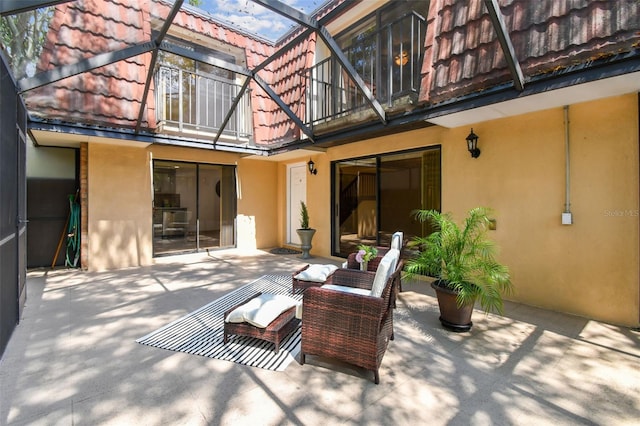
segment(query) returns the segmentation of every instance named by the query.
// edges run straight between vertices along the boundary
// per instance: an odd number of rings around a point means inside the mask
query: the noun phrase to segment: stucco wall
[[[163,146],[151,146],[145,149],[122,145],[90,143],[88,164],[89,178],[89,249],[88,269],[97,271],[153,264],[151,180],[150,163],[151,159],[230,165],[238,165],[238,187],[237,248],[264,248],[277,246],[279,242],[278,209],[279,188],[277,183],[278,163],[271,161],[261,161],[257,159],[243,159],[237,154]]]
[[[316,230],[312,242],[312,248],[309,253],[313,256],[317,256],[330,257],[331,251],[331,214],[330,159],[328,150],[327,154],[317,154],[311,155],[307,152],[304,156],[296,160],[291,161],[288,163],[297,163],[301,161],[305,163],[310,160],[314,161],[317,172],[315,175],[307,174],[307,185],[306,204],[308,209],[310,226]],[[286,211],[286,165],[282,165],[279,176],[281,190],[281,202],[282,210]],[[286,213],[281,217],[283,233],[278,240],[283,244],[286,239]],[[297,214],[294,220],[298,220]]]
[[[277,184],[278,164],[271,161],[262,161],[255,159],[243,159],[238,162],[239,189],[238,194],[238,248],[268,248],[277,246],[279,235],[278,219],[279,215],[278,204],[278,188]]]
[[[273,247],[278,245],[278,219],[277,196],[278,192],[277,179],[277,163],[272,161],[264,161],[254,158],[242,158],[239,154],[163,146],[153,146],[148,149],[152,152],[154,159],[194,162],[225,165],[236,165],[238,170],[237,219],[236,226],[237,247],[247,249]]]
[[[331,161],[438,144],[442,145],[442,192],[443,211],[448,211],[461,220],[470,208],[481,205],[494,209],[498,228],[489,235],[500,245],[500,260],[510,267],[516,292],[508,298],[516,301],[620,324],[637,326],[639,322],[639,228],[638,105],[636,94],[569,106],[570,157],[570,201],[574,224],[561,225],[561,215],[565,207],[565,145],[564,112],[562,108],[474,124],[473,129],[479,136],[480,157],[473,160],[466,149],[465,138],[469,132],[469,126],[452,129],[433,127],[329,149],[326,153],[312,157],[320,172],[308,180],[308,206],[317,228],[312,254],[323,256],[330,255],[330,214],[329,167]]]
[[[148,152],[142,148],[95,143],[89,143],[88,151],[88,269],[96,271],[150,264],[152,253],[151,240],[152,218],[150,180]]]
[[[560,108],[508,119],[497,120],[476,125],[473,130],[481,137],[482,156],[474,161],[470,157],[457,159],[464,150],[443,153],[443,209],[460,217],[471,207],[482,204],[496,210],[497,230],[491,234],[501,247],[501,258],[511,269],[516,291],[512,298],[525,303],[622,324],[637,325],[639,312],[638,239],[639,222],[638,211],[638,119],[637,96],[631,95],[569,106],[570,175],[570,206],[574,223],[570,225],[561,225],[561,214],[565,207],[565,148],[564,111]],[[456,132],[456,140],[463,140],[468,128]]]
[[[500,258],[511,270],[516,291],[509,299],[625,325],[638,325],[639,307],[639,224],[638,109],[637,96],[632,94],[573,106],[569,108],[571,160],[570,202],[575,224],[561,225],[561,216],[565,202],[564,110],[560,108],[514,117],[474,124],[482,154],[477,160],[470,157],[464,141],[470,126],[448,129],[436,126],[333,148],[311,155],[319,174],[307,177],[307,203],[316,233],[311,254],[315,256],[331,256],[330,162],[336,160],[434,145],[442,146],[442,209],[461,219],[468,209],[480,205],[494,208],[498,228],[490,233],[501,249]],[[238,248],[267,248],[283,244],[286,236],[286,162],[308,161],[308,152],[298,158],[280,162],[258,158],[242,158],[236,154],[160,146],[146,149],[89,143],[89,249],[91,270],[113,269],[152,263],[150,158],[238,165]]]

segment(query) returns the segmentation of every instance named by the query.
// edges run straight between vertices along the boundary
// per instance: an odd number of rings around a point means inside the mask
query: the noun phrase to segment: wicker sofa
[[[380,297],[336,290],[326,287],[343,286],[365,293],[372,288],[376,276],[381,270],[375,273],[350,269],[339,269],[333,274],[332,285],[307,288],[303,298],[302,321],[301,365],[305,363],[307,354],[336,359],[373,371],[375,384],[379,384],[379,369],[389,341],[394,339],[393,322],[393,300],[394,286],[398,283],[403,265],[398,253],[393,270],[388,273]]]

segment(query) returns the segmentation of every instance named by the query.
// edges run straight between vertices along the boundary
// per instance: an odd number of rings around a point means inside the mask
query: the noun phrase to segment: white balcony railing
[[[242,86],[234,82],[212,76],[207,76],[167,66],[160,66],[155,74],[157,117],[160,129],[165,132],[178,132],[184,134],[210,135],[218,133]],[[249,93],[246,91],[224,127],[221,137],[227,141],[245,143],[251,140],[253,132]]]

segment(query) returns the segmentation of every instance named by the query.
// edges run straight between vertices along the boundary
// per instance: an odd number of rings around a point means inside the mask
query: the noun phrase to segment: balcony
[[[211,137],[216,135],[224,125],[220,140],[234,143],[247,143],[251,141],[253,133],[249,91],[245,91],[235,109],[232,108],[235,98],[241,90],[241,85],[223,78],[208,75],[204,75],[167,66],[160,66],[155,75],[157,116],[159,132],[201,137]],[[234,110],[225,126],[224,121],[228,112]]]
[[[163,133],[211,139],[222,129],[220,140],[228,143],[245,144],[253,142],[253,126],[249,91],[245,92],[234,109],[234,101],[242,87],[236,80],[219,75],[189,71],[164,63],[158,69],[155,75],[158,130]],[[349,45],[343,49],[344,56],[354,69],[375,100],[382,105],[388,115],[413,107],[419,91],[420,75],[424,52],[425,19],[416,12],[410,12],[374,30],[368,30],[349,39]],[[301,111],[299,117],[316,135],[353,124],[378,119],[368,99],[337,59],[331,56],[301,72],[298,80],[304,88],[296,106],[290,104],[292,110]],[[227,112],[233,111],[226,123]]]
[[[420,75],[424,51],[423,47],[426,28],[425,19],[416,13],[412,12],[382,27],[379,31],[357,37],[357,41],[343,52],[373,96],[388,112],[398,108],[405,108],[414,102],[419,91]],[[304,122],[312,127],[343,117],[358,120],[358,115],[367,116],[368,101],[334,56],[330,57],[304,72],[303,79],[307,82],[305,94],[301,101],[306,104]]]

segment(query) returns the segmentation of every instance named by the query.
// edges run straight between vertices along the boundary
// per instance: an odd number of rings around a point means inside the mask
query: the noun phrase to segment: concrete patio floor
[[[160,258],[155,266],[92,274],[73,270],[35,270],[28,273],[28,298],[21,322],[16,329],[0,362],[0,424],[15,425],[331,425],[335,424],[410,425],[574,425],[578,424],[621,425],[640,424],[640,333],[624,328],[508,302],[505,317],[475,312],[472,332],[456,334],[444,330],[439,324],[437,301],[427,284],[405,283],[395,313],[395,340],[390,343],[380,371],[381,384],[375,385],[369,372],[309,356],[303,366],[294,362],[283,372],[273,372],[209,358],[154,348],[136,343],[136,339],[267,273],[288,274],[307,263],[296,255],[274,255],[267,252],[230,250],[203,254]],[[341,263],[339,259],[312,258],[313,263]]]

